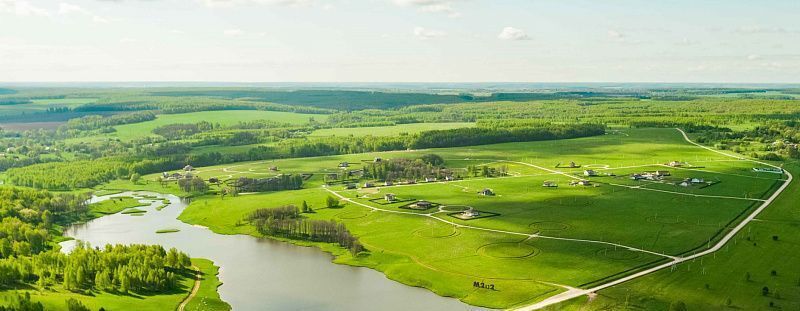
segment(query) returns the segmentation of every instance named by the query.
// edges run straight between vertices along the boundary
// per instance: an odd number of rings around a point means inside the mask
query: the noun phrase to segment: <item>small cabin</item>
[[[397,199],[396,198],[395,194],[390,193],[386,193],[388,194],[385,194],[384,199],[388,202],[393,202]]]
[[[345,168],[349,167],[349,163],[347,162],[342,162],[338,164],[338,167],[341,168]]]
[[[557,184],[555,182],[551,181],[544,181],[542,185],[544,187],[557,187]]]
[[[412,206],[418,208],[422,208],[426,209],[432,207],[432,203],[427,201],[421,200],[417,202]]]
[[[339,178],[339,175],[334,173],[330,173],[326,175],[326,178],[330,180],[335,180]]]
[[[463,212],[462,212],[461,216],[464,218],[471,218],[476,217],[480,215],[480,213],[474,210],[470,209]]]
[[[487,188],[485,188],[479,192],[480,195],[487,196],[491,196],[495,195],[495,194],[491,189]]]
[[[590,177],[591,176],[597,176],[597,172],[593,170],[586,170],[583,172],[584,176]]]
[[[703,178],[692,178],[688,180],[690,183],[703,183],[705,182]]]
[[[655,173],[656,177],[671,176],[671,173],[668,171],[660,170],[655,171]]]
[[[189,172],[187,171],[191,171],[195,169],[190,165],[186,165],[183,169],[183,170]]]
[[[447,181],[451,181],[455,180],[455,177],[451,176],[447,175],[449,176],[445,176],[445,180]]]
[[[210,178],[209,178],[208,182],[211,183],[219,183],[219,179],[216,177],[212,177]]]

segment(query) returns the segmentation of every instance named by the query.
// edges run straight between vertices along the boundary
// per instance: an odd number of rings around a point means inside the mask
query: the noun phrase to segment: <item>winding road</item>
[[[766,208],[786,189],[793,179],[792,173],[785,171],[788,177],[782,185],[766,200],[755,210],[712,247],[704,251],[696,253],[690,256],[682,257],[675,257],[671,261],[607,283],[587,289],[566,291],[536,303],[515,309],[521,311],[537,310],[551,305],[596,292],[600,290],[645,276],[680,263],[713,253],[719,250],[726,244],[761,212]],[[740,160],[744,160],[771,167],[778,168],[777,166],[767,163],[749,159],[743,157],[722,152],[693,142],[683,130],[677,129],[683,136],[686,141],[701,148],[720,154]]]

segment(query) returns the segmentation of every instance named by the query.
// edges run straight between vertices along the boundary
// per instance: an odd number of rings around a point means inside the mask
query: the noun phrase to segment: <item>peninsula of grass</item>
[[[122,214],[126,214],[133,215],[142,214],[146,213],[146,210],[143,210],[135,208],[130,208],[132,209],[128,209],[121,212]]]
[[[189,301],[184,310],[191,311],[226,311],[231,310],[231,306],[221,299],[217,290],[222,283],[218,278],[219,267],[214,265],[212,261],[205,259],[193,258],[192,263],[195,267],[199,268],[201,273],[200,286],[196,296]]]
[[[94,218],[99,217],[106,215],[115,214],[126,210],[149,205],[149,204],[139,202],[139,199],[131,197],[114,197],[103,201],[95,203],[90,204],[89,207],[91,214]]]
[[[179,230],[181,229],[171,228],[169,229],[161,229],[156,231],[156,233],[160,234],[169,233],[173,233],[181,231]]]

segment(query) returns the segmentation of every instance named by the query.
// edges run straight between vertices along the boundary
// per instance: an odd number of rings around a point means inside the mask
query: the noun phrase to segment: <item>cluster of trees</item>
[[[236,192],[259,192],[301,189],[304,181],[301,175],[282,174],[274,177],[253,179],[255,178],[242,177],[238,178],[230,185],[236,189]]]
[[[154,112],[148,111],[141,111],[137,112],[127,113],[121,114],[117,114],[109,116],[95,115],[89,115],[79,118],[69,120],[66,124],[62,126],[65,129],[71,129],[85,131],[118,125],[143,122],[153,120],[157,117]]]
[[[7,171],[7,180],[16,185],[51,190],[70,190],[80,188],[87,188],[116,179],[129,179],[131,175],[135,173],[141,175],[172,170],[183,167],[185,162],[178,156],[149,159],[130,159],[109,157],[95,160],[82,160],[67,162],[58,162],[44,163],[18,168],[12,168]]]
[[[269,236],[275,236],[319,242],[335,243],[349,250],[354,257],[364,250],[364,248],[357,238],[348,231],[343,223],[338,223],[332,220],[328,221],[324,220],[309,220],[301,217],[299,209],[292,205],[277,208],[267,209],[259,209],[254,211],[247,217],[247,221],[254,225],[261,234]]]
[[[508,169],[506,165],[502,165],[497,168],[484,165],[471,165],[467,167],[467,174],[476,177],[480,176],[481,177],[493,177],[504,176],[508,175]]]
[[[599,124],[544,124],[534,127],[490,128],[461,128],[445,130],[438,130],[422,132],[414,138],[409,147],[413,149],[433,148],[492,144],[497,143],[565,139],[601,135],[605,133],[605,125]]]
[[[177,289],[178,279],[177,273],[191,265],[189,257],[173,248],[168,251],[157,245],[107,245],[101,249],[93,248],[80,244],[67,255],[56,250],[51,250],[27,257],[15,257],[0,259],[0,284],[6,285],[23,284],[34,284],[43,287],[60,284],[66,289],[71,291],[88,290],[97,290],[128,293],[160,292]]]
[[[170,124],[161,126],[156,128],[152,130],[153,133],[161,136],[167,139],[172,140],[187,138],[195,134],[202,132],[209,131],[214,129],[214,125],[212,123],[205,121],[201,121],[201,122],[189,124]]]
[[[415,159],[409,159],[403,158],[391,159],[374,162],[364,166],[364,177],[373,179],[394,181],[392,180],[410,179],[414,180],[428,177],[443,178],[447,176],[453,176],[453,172],[443,166],[444,161],[440,156],[433,154],[429,154]]]
[[[198,192],[202,193],[207,191],[209,187],[207,183],[201,178],[197,176],[190,178],[185,178],[179,179],[177,183],[180,189],[186,192]]]

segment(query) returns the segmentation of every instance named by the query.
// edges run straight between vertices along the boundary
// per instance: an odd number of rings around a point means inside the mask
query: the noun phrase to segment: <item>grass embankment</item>
[[[212,261],[205,259],[192,259],[192,264],[200,269],[201,272],[200,287],[195,297],[190,300],[185,307],[186,311],[224,311],[231,310],[231,306],[220,298],[217,288],[223,283],[218,278],[219,267],[215,266]]]
[[[77,299],[92,310],[103,308],[107,310],[129,310],[154,311],[173,310],[188,294],[195,282],[195,274],[192,270],[180,274],[180,290],[163,293],[135,293],[125,294],[113,292],[95,291],[80,293],[64,290],[60,284],[45,289],[33,286],[16,289],[9,289],[0,291],[0,302],[7,301],[18,294],[30,293],[31,299],[42,303],[46,310],[66,310],[65,301],[70,298]],[[200,269],[203,276],[200,289],[197,294],[192,300],[185,310],[230,310],[230,306],[221,300],[216,290],[221,283],[217,278],[218,268],[211,261],[204,259],[192,259],[192,263]]]
[[[656,310],[667,310],[670,305],[679,302],[685,303],[688,310],[795,310],[800,308],[800,267],[796,264],[800,258],[800,213],[796,200],[800,195],[800,184],[796,179],[777,199],[720,251],[696,260],[678,265],[674,270],[667,269],[602,291],[590,303],[586,297],[581,297],[560,305],[554,305],[550,310]],[[800,166],[795,162],[784,167],[796,177],[800,175]]]

